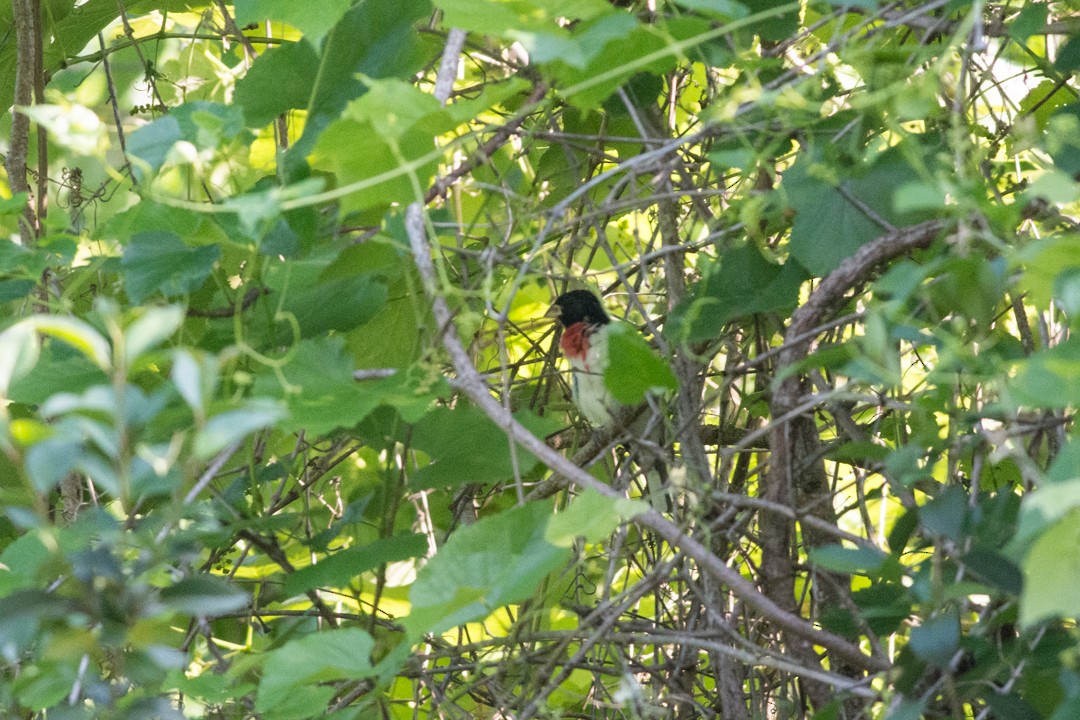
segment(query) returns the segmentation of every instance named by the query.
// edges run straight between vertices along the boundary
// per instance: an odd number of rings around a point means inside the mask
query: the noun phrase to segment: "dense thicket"
[[[1080,446],[1071,436],[1080,398],[1080,345],[1069,335],[1080,308],[1080,101],[1080,6],[1067,2],[748,0],[234,0],[16,0],[0,8],[0,103],[6,140],[0,221],[0,715],[13,718],[542,718],[1071,718],[1079,716]],[[604,381],[629,408],[612,427],[592,430],[573,408],[547,305],[566,288],[591,288],[624,325]]]

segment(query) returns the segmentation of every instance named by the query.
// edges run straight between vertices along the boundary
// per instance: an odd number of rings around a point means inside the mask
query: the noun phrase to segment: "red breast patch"
[[[586,322],[580,322],[572,325],[564,330],[560,340],[560,348],[563,354],[569,359],[576,359],[584,361],[585,357],[590,345],[590,336],[593,328]]]

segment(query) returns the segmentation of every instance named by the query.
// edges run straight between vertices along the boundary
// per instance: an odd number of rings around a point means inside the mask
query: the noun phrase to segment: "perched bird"
[[[571,388],[573,401],[585,419],[594,426],[603,426],[612,422],[613,414],[619,406],[605,386],[604,372],[608,365],[608,334],[612,327],[610,319],[597,296],[587,290],[573,290],[559,296],[546,315],[559,321],[564,328],[559,345],[571,367],[572,383]]]
[[[662,411],[654,404],[646,406],[649,392],[675,388],[676,382],[669,366],[653,352],[636,328],[625,323],[611,321],[597,296],[586,290],[573,290],[557,297],[547,314],[564,326],[559,346],[571,367],[573,401],[584,418],[595,427],[611,426],[615,420],[630,422],[630,427],[620,428],[625,469],[638,468],[644,482],[644,495],[671,508],[671,499],[667,492],[667,452],[663,442]],[[614,352],[625,368],[613,378],[604,376],[611,364],[609,352]],[[629,417],[622,411],[635,407],[640,409]]]

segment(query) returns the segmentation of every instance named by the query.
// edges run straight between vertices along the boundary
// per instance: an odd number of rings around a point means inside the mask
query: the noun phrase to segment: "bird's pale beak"
[[[560,320],[562,313],[562,308],[558,305],[552,305],[545,314],[544,317],[553,320]]]

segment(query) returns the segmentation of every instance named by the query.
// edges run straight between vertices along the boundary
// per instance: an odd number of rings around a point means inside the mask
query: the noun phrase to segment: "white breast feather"
[[[612,402],[604,385],[604,372],[608,362],[605,342],[596,342],[596,333],[594,333],[591,345],[583,362],[579,359],[570,359],[573,378],[572,390],[574,401],[580,411],[589,422],[596,426],[606,425],[612,421]]]

